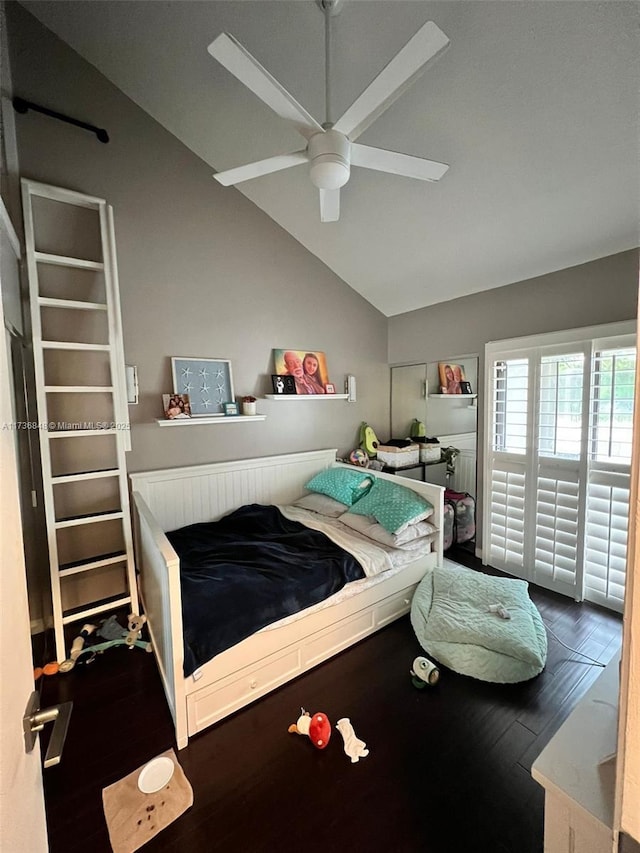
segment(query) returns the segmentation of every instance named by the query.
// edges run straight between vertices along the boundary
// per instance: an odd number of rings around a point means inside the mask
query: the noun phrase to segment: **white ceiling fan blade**
[[[319,189],[320,197],[321,222],[333,222],[339,220],[340,210],[340,189],[329,190],[323,189]]]
[[[221,33],[207,48],[208,52],[269,107],[281,117],[292,122],[300,134],[308,139],[315,133],[322,131],[322,127],[234,37],[226,33]]]
[[[225,186],[234,185],[248,180],[292,167],[309,161],[305,149],[288,154],[275,156],[246,165],[215,173],[213,177]]]
[[[351,146],[351,164],[362,167],[426,181],[437,181],[448,171],[449,165],[405,154],[354,143]]]
[[[432,22],[427,22],[409,41],[363,92],[334,125],[334,129],[348,136],[352,142],[385,110],[425,71],[429,64],[437,59],[450,44],[448,37]]]

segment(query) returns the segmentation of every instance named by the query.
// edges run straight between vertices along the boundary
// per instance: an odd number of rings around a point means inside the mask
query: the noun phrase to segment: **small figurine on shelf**
[[[242,409],[242,415],[257,415],[257,401],[256,397],[249,395],[241,397]]]

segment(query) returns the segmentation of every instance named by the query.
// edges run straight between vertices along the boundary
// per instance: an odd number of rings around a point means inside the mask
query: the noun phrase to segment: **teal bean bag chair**
[[[456,672],[487,682],[514,683],[528,680],[539,674],[544,668],[547,654],[547,636],[541,616],[528,594],[528,583],[521,580],[492,576],[445,561],[445,565],[427,574],[418,586],[412,600],[411,621],[419,643],[428,655]],[[508,619],[500,617],[500,607],[509,615]]]

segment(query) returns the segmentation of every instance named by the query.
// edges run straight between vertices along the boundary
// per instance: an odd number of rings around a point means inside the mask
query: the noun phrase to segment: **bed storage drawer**
[[[305,670],[310,668],[343,650],[359,640],[364,638],[375,630],[374,612],[364,610],[338,622],[331,627],[318,632],[307,639],[302,647],[303,659]]]
[[[376,611],[376,625],[378,628],[390,623],[406,613],[409,612],[411,603],[417,584],[415,584],[410,587],[403,590],[389,597],[381,602]]]
[[[269,692],[273,688],[289,680],[302,671],[301,656],[299,649],[292,648],[276,658],[270,657],[217,682],[187,697],[189,735],[194,734],[207,726]]]

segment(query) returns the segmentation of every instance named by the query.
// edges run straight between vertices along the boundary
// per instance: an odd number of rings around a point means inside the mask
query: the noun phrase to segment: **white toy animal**
[[[351,759],[352,763],[358,762],[361,757],[366,757],[369,753],[365,742],[357,738],[349,718],[342,718],[337,722],[336,727],[340,732],[344,741],[344,751]]]

